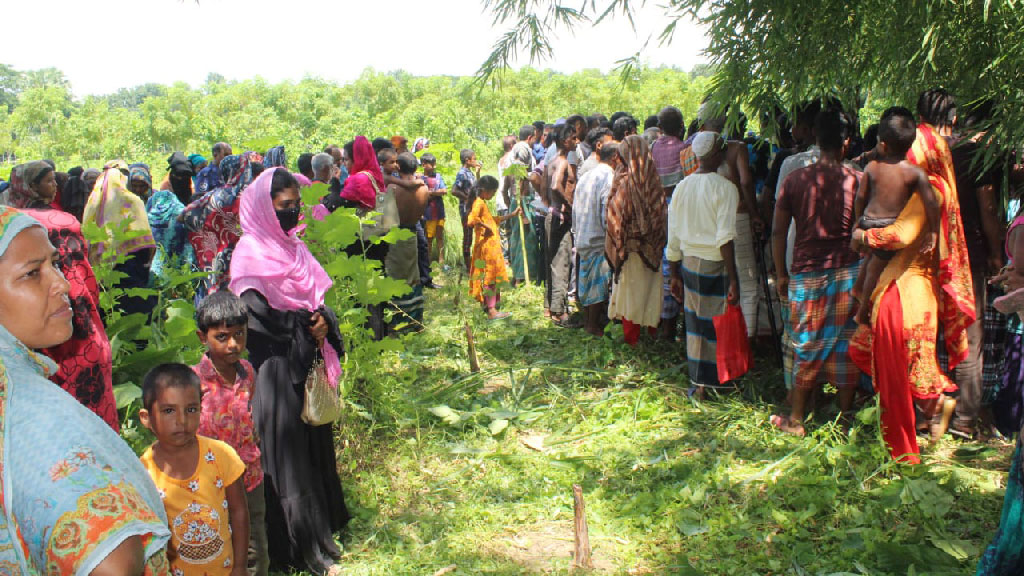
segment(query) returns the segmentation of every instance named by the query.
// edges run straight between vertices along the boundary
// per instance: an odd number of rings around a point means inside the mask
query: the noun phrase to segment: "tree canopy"
[[[849,105],[868,96],[912,105],[922,90],[942,86],[954,94],[962,105],[991,98],[997,123],[990,134],[1009,147],[1024,141],[1024,87],[1019,80],[1024,69],[1024,7],[1021,0],[927,0],[900,2],[884,0],[664,0],[664,27],[658,41],[671,44],[680,22],[694,21],[708,27],[709,43],[706,53],[717,70],[711,87],[719,103],[742,103],[762,111],[776,104],[791,108],[804,99],[826,95],[838,96]],[[484,0],[484,5],[507,29],[479,70],[481,78],[489,78],[509,65],[521,51],[528,53],[532,64],[551,57],[551,39],[575,27],[613,18],[631,21],[642,3],[635,0]],[[625,57],[618,65],[627,75],[642,58],[642,53]]]
[[[531,69],[511,73],[500,90],[477,90],[472,77],[415,77],[403,72],[380,72],[368,69],[355,82],[341,85],[313,78],[272,84],[258,78],[232,83],[213,73],[202,86],[149,84],[120,90],[110,95],[74,99],[66,82],[41,83],[21,80],[41,75],[10,71],[10,92],[3,82],[5,68],[0,67],[0,95],[11,95],[11,112],[0,106],[0,158],[52,158],[62,167],[78,164],[98,166],[113,158],[148,162],[155,168],[163,168],[167,155],[174,150],[208,154],[213,143],[224,140],[238,149],[250,147],[263,152],[268,146],[285,145],[291,163],[303,152],[322,150],[327,144],[341,144],[359,134],[374,136],[406,135],[410,140],[421,136],[459,148],[472,147],[490,167],[501,153],[500,137],[518,133],[519,127],[537,120],[551,121],[575,113],[629,111],[641,119],[668,102],[693,115],[711,78],[669,68],[640,70],[637,83],[623,87],[615,77],[590,70],[569,75]]]

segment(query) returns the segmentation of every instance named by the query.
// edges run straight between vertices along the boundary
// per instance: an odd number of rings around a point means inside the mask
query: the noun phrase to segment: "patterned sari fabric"
[[[58,266],[70,285],[69,298],[73,311],[73,335],[67,342],[42,352],[59,365],[51,379],[105,421],[116,431],[120,430],[118,417],[112,386],[112,358],[110,345],[99,312],[99,295],[97,282],[87,256],[87,246],[81,234],[81,227],[75,217],[65,212],[52,209],[25,184],[23,164],[12,170],[10,203],[42,223],[47,230],[50,241],[58,252]]]
[[[927,257],[919,252],[927,222],[923,202],[918,195],[912,196],[895,223],[887,227],[866,231],[864,241],[872,249],[898,251],[884,270],[871,297],[873,307],[870,327],[865,325],[859,327],[851,344],[851,356],[861,370],[870,374],[882,401],[883,432],[893,457],[919,463],[915,429],[914,403],[930,414],[943,394],[957,388],[941,370],[937,361],[936,346],[940,324],[952,368],[967,356],[966,327],[976,319],[973,292],[949,149],[946,143],[931,126],[922,124],[908,159],[925,170],[941,206],[941,225],[937,250]]]
[[[123,161],[117,160],[107,164],[90,195],[83,214],[83,224],[92,223],[101,228],[110,225],[116,227],[127,221],[127,227],[130,237],[113,246],[113,234],[108,234],[108,242],[100,242],[90,247],[90,260],[94,261],[103,255],[108,248],[113,250],[115,254],[126,254],[156,247],[143,201],[128,189],[128,167]]]
[[[29,208],[40,208],[49,207],[47,203],[32,189],[27,180],[40,173],[40,169],[50,169],[47,163],[40,161],[36,161],[17,165],[12,169],[10,183],[7,193],[9,206],[20,209]]]
[[[147,574],[168,574],[168,566],[165,548],[170,536],[162,502],[136,456],[109,426],[47,379],[58,369],[49,358],[31,351],[0,325],[0,575],[64,574],[87,575],[120,544],[131,536],[140,536],[144,545]],[[0,211],[0,256],[18,232],[40,223],[10,208]]]
[[[287,167],[287,160],[284,146],[276,146],[268,150],[265,156],[264,164],[267,169],[275,167]]]
[[[951,362],[950,369],[966,358],[968,351],[966,328],[975,321],[976,311],[972,281],[958,199],[951,153],[945,140],[930,125],[922,124],[918,127],[917,138],[914,145],[907,155],[908,160],[924,170],[938,198],[942,198],[941,226],[938,245],[939,259],[938,270],[939,274],[938,313]]]
[[[186,208],[172,191],[166,189],[153,192],[146,202],[147,214],[154,237],[159,247],[150,265],[151,280],[158,281],[164,277],[165,269],[168,265],[177,266],[183,263],[193,264],[195,259],[193,247],[187,242],[184,224],[177,218]]]
[[[198,269],[208,273],[200,288],[204,294],[221,289],[230,282],[230,265],[232,254],[242,232],[239,217],[239,198],[242,192],[252,181],[252,163],[255,157],[250,153],[225,157],[219,165],[225,184],[209,192],[185,208],[182,217],[188,240],[195,252],[195,263]]]
[[[47,230],[51,243],[58,249],[58,265],[70,285],[69,297],[73,311],[73,331],[71,339],[63,344],[41,351],[58,364],[58,370],[50,377],[53,381],[100,417],[116,431],[121,431],[112,385],[112,356],[110,344],[99,312],[99,291],[97,282],[87,256],[87,246],[81,234],[79,222],[69,214],[54,209],[41,210],[25,210],[25,212],[43,223]]]
[[[667,240],[667,211],[664,190],[645,141],[640,136],[632,135],[626,138],[618,148],[622,161],[616,172],[608,202],[606,216],[606,238],[605,251],[611,270],[617,277],[630,253],[636,253],[647,267],[658,272]]]

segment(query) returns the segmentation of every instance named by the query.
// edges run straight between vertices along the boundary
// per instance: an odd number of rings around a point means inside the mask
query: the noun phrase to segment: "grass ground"
[[[686,396],[685,358],[679,345],[647,342],[634,351],[621,343],[621,328],[612,327],[602,340],[579,331],[553,327],[540,318],[541,290],[532,287],[505,291],[502,305],[513,317],[490,323],[453,276],[446,288],[428,292],[425,331],[407,338],[404,353],[381,356],[380,376],[356,384],[349,395],[356,408],[338,431],[339,463],[349,506],[355,516],[343,540],[346,575],[568,574],[573,546],[573,483],[583,486],[596,574],[970,574],[997,525],[1011,446],[1003,444],[973,445],[946,440],[924,447],[926,465],[911,468],[891,463],[877,433],[877,411],[869,401],[848,437],[841,433],[829,406],[818,411],[805,439],[778,434],[767,421],[785,393],[778,374],[763,357],[737,391],[695,401]],[[470,373],[463,325],[468,320],[476,335],[482,371]]]

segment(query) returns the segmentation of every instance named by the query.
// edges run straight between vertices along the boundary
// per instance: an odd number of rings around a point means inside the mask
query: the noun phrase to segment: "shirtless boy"
[[[574,125],[567,123],[557,128],[556,141],[559,153],[554,160],[546,165],[542,186],[541,196],[549,210],[545,222],[548,252],[546,259],[549,273],[545,296],[545,308],[553,322],[559,325],[568,325],[570,318],[568,307],[568,294],[570,279],[572,240],[570,232],[572,221],[571,209],[575,185],[575,170],[571,167],[568,157],[569,152],[574,150],[578,142],[576,129]]]
[[[928,229],[920,250],[924,254],[932,252],[936,246],[940,216],[939,202],[924,171],[906,160],[906,155],[916,139],[916,124],[912,113],[905,108],[893,107],[883,113],[879,128],[878,157],[866,166],[855,201],[855,214],[858,220],[858,227],[864,230],[886,227],[894,223],[913,194],[917,192],[923,201],[928,221]],[[869,324],[871,311],[870,303],[872,294],[887,263],[896,251],[873,250],[863,259],[854,290],[854,296],[860,299],[861,304],[857,314],[857,323]]]
[[[394,184],[390,191],[394,194],[398,212],[399,226],[413,234],[409,237],[395,242],[389,250],[384,265],[389,277],[407,282],[412,289],[411,292],[395,298],[393,302],[401,313],[393,315],[391,331],[400,332],[406,330],[418,331],[423,319],[423,296],[418,264],[417,238],[415,233],[416,225],[423,216],[430,196],[430,192],[427,185],[415,177],[418,164],[416,157],[410,151],[395,155],[393,162],[401,180],[416,183],[416,188],[404,188]]]

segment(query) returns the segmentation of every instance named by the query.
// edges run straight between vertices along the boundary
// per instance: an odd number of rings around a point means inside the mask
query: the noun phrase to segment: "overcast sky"
[[[504,27],[493,25],[480,0],[202,0],[198,5],[192,0],[14,0],[3,3],[4,28],[0,36],[0,61],[21,70],[54,67],[64,71],[76,96],[107,93],[148,82],[167,84],[180,81],[199,86],[210,72],[220,73],[232,81],[260,76],[272,82],[314,76],[343,83],[355,79],[367,66],[382,71],[402,69],[416,75],[471,75],[480,67]],[[617,60],[635,53],[652,34],[653,38],[644,54],[649,65],[674,65],[686,70],[705,60],[701,54],[707,43],[704,30],[689,22],[681,23],[671,46],[657,47],[657,36],[665,22],[655,1],[641,9],[635,33],[624,19],[563,34],[555,41],[556,59],[534,66],[566,72],[595,68],[608,71]]]

